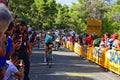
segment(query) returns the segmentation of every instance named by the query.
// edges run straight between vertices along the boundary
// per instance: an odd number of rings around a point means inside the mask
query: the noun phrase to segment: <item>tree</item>
[[[12,12],[14,16],[16,14],[20,17],[18,18],[22,18],[19,20],[24,20],[28,23],[33,21],[31,21],[31,16],[30,16],[32,11],[31,10],[31,6],[34,2],[34,0],[28,0],[30,1],[26,0],[20,0],[14,1],[16,0],[10,0],[10,9]],[[27,6],[27,7],[26,8],[26,6]]]
[[[109,32],[110,30],[110,33],[119,32],[120,28],[120,12],[119,14],[120,9],[120,5],[116,4],[114,4],[113,6],[112,4],[111,10],[109,12],[105,13],[105,18],[106,22],[105,26],[107,27],[103,30],[105,30],[104,33],[105,31]],[[108,24],[109,24],[109,25],[108,26]],[[109,29],[108,30],[108,28],[109,28]]]
[[[56,12],[57,12],[56,8],[56,4],[55,0],[35,0],[35,4],[37,8],[40,15],[41,20],[40,21],[42,22],[43,26],[41,26],[45,29],[51,29],[52,28],[55,21]]]
[[[72,5],[71,6],[65,5],[62,6],[60,3],[56,3],[56,1],[54,0],[20,0],[14,1],[16,0],[10,0],[10,9],[13,13],[18,15],[20,20],[24,20],[29,24],[33,24],[35,27],[35,29],[50,29],[55,28],[60,29],[69,28],[74,30],[78,33],[81,33],[86,31],[86,24],[87,20],[91,19],[102,20],[103,24],[102,33],[108,32],[112,34],[112,33],[116,32],[120,32],[120,31],[117,30],[120,30],[120,8],[119,3],[120,5],[120,0],[117,0],[117,2],[113,4],[112,5],[111,0],[78,0],[78,3],[72,3]]]

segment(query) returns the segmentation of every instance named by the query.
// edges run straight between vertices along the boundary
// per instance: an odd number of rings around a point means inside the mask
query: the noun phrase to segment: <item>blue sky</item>
[[[56,2],[58,2],[62,4],[62,5],[67,4],[67,5],[71,5],[72,2],[77,2],[79,0],[56,0]]]
[[[58,2],[62,4],[62,5],[66,4],[70,6],[72,2],[77,2],[79,0],[56,0],[56,2]],[[112,2],[115,2],[117,0],[112,0]]]

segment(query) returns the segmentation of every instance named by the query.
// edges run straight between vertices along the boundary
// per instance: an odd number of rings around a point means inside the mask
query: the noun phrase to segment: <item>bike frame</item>
[[[47,64],[49,68],[52,66],[52,47],[50,47],[49,46],[48,51],[46,58]]]

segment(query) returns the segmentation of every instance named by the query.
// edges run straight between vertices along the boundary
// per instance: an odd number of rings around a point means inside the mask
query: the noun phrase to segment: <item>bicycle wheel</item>
[[[52,65],[52,54],[49,53],[47,56],[47,65],[50,69]]]
[[[52,54],[50,54],[49,59],[49,68],[53,67],[52,66]]]

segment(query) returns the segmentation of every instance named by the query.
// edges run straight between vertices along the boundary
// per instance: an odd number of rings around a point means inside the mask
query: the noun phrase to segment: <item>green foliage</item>
[[[12,11],[13,15],[16,14],[17,14],[21,21],[22,20],[24,20],[29,23],[30,21],[31,23],[31,16],[30,16],[32,11],[30,10],[31,8],[31,6],[34,2],[34,0],[28,0],[30,1],[26,0],[16,0],[18,1],[14,0],[10,0],[10,10]],[[26,8],[26,6],[27,6],[27,7]],[[21,19],[21,18],[22,18],[23,19]]]
[[[35,0],[35,4],[37,8],[40,18],[40,20],[42,23],[42,28],[45,29],[49,29],[53,28],[53,26],[55,22],[56,12],[57,14],[56,4],[55,0]]]
[[[109,11],[110,12],[106,12],[104,15],[104,26],[103,30],[104,32],[108,32],[112,34],[112,33],[117,32],[118,32],[119,29],[120,31],[120,17],[118,16],[120,16],[119,12],[120,10],[120,6],[116,4],[112,5],[112,6]]]
[[[18,15],[19,19],[20,20],[24,20],[29,24],[35,25],[34,26],[34,28],[37,29],[50,29],[54,28],[61,29],[69,28],[75,30],[75,32],[80,33],[85,32],[86,30],[86,21],[89,19],[102,20],[103,24],[102,29],[102,34],[104,34],[106,32],[112,33],[116,32],[120,33],[120,4],[120,0],[117,0],[117,2],[113,4],[111,4],[111,0],[78,0],[78,3],[71,3],[73,4],[69,7],[68,5],[63,5],[63,7],[60,3],[56,3],[56,1],[54,0],[16,0],[10,0],[10,10],[12,11],[13,15],[16,14]]]

